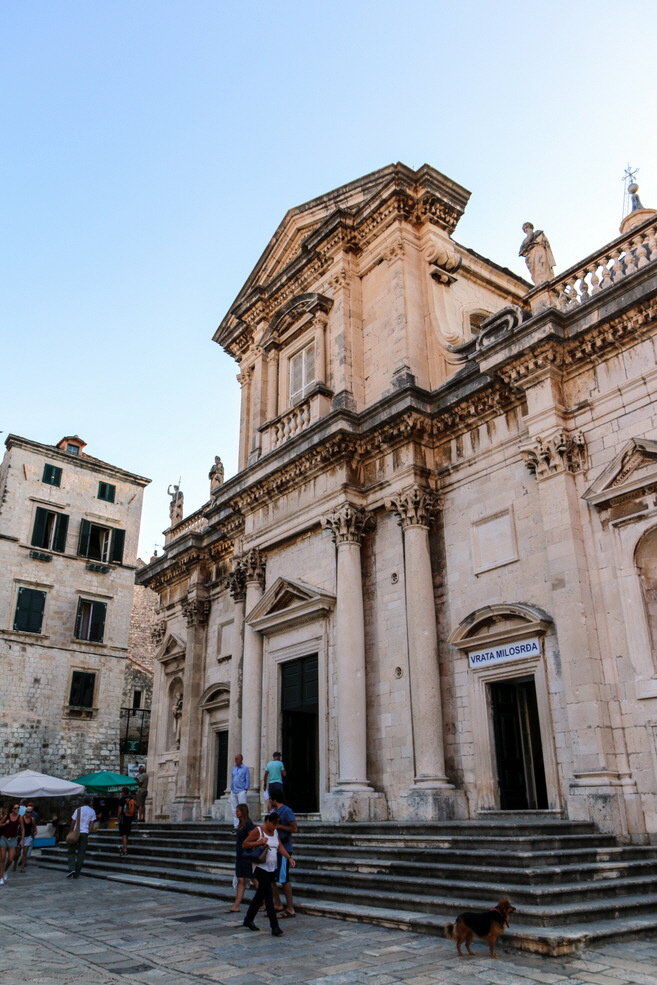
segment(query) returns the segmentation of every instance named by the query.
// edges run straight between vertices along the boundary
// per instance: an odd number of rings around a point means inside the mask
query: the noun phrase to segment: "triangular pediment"
[[[264,633],[280,631],[295,623],[306,622],[323,617],[334,608],[336,600],[334,595],[307,583],[282,577],[279,577],[263,596],[246,617],[249,625],[253,628]]]
[[[168,632],[162,642],[155,655],[156,658],[159,662],[163,663],[184,655],[186,648],[186,642],[175,633]]]
[[[627,443],[582,496],[586,501],[598,507],[605,505],[614,499],[651,489],[657,484],[657,441],[643,438],[634,438]]]

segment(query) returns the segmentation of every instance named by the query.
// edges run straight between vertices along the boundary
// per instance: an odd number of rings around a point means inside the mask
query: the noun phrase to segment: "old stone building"
[[[164,554],[138,576],[159,593],[162,641],[157,657],[151,768],[156,816],[176,819],[225,816],[227,764],[239,750],[252,770],[254,800],[271,751],[282,748],[291,805],[329,820],[378,818],[447,819],[507,811],[548,811],[571,819],[587,818],[629,840],[657,840],[657,595],[656,214],[636,202],[618,237],[556,279],[547,238],[527,223],[523,248],[534,286],[452,238],[470,193],[428,165],[415,171],[401,164],[384,168],[288,212],[213,338],[238,362],[242,396],[239,472],[226,483],[213,476],[209,502],[186,519],[173,514]]]
[[[9,434],[0,473],[0,664],[3,684],[0,690],[0,775],[28,768],[68,778],[100,769],[119,771],[119,723],[143,491],[150,481],[85,454],[85,442],[76,436],[65,437],[54,447]]]
[[[133,598],[121,704],[120,741],[121,762],[119,771],[125,774],[131,764],[146,763],[149,741],[155,655],[158,645],[157,628],[159,623],[157,612],[158,599],[156,593],[141,585],[135,585]],[[143,561],[137,559],[137,569],[143,567]]]

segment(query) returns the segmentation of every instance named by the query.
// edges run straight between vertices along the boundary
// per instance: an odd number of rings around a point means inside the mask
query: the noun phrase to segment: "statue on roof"
[[[552,253],[549,241],[542,230],[535,230],[532,223],[526,222],[522,228],[526,235],[520,247],[519,256],[524,256],[532,280],[535,285],[543,284],[553,279],[556,262]]]
[[[178,484],[168,487],[167,494],[172,497],[169,506],[170,526],[173,526],[182,521],[183,517],[184,495]]]
[[[215,495],[224,481],[224,467],[220,457],[215,455],[214,465],[211,468],[208,476],[211,485],[210,492],[211,496]]]

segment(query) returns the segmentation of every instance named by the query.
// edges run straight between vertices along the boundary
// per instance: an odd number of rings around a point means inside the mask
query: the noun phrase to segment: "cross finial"
[[[643,207],[638,195],[639,187],[635,180],[635,176],[641,168],[632,168],[628,162],[622,179],[624,183],[623,210],[623,217],[635,211],[643,208]]]

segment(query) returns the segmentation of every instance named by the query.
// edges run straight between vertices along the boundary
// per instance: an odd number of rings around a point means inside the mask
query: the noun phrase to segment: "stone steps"
[[[300,911],[436,933],[463,909],[489,909],[501,896],[508,896],[518,909],[505,939],[516,946],[553,954],[565,953],[591,940],[609,940],[657,928],[657,849],[647,847],[617,845],[611,837],[598,835],[590,824],[544,821],[536,824],[536,838],[531,838],[531,824],[496,824],[476,821],[429,825],[372,824],[335,828],[307,821],[295,839],[295,855],[300,864],[294,875],[295,904]],[[85,870],[86,875],[139,883],[228,902],[233,896],[234,835],[230,829],[204,823],[179,825],[134,825],[128,859],[119,857],[117,831],[102,831],[91,837]],[[40,864],[50,868],[65,869],[66,846],[42,850]]]

